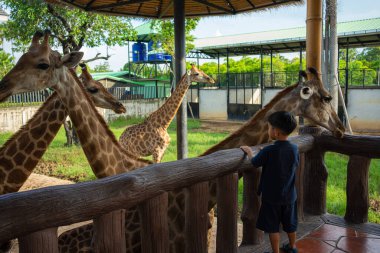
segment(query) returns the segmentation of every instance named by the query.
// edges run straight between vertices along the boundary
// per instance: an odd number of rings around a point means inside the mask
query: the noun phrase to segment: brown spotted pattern
[[[164,154],[164,153],[170,142],[170,138],[167,129],[177,112],[186,93],[192,82],[196,82],[213,84],[216,82],[193,64],[188,74],[185,74],[181,79],[173,93],[160,108],[147,117],[147,119],[142,123],[127,128],[122,134],[119,139],[119,141],[125,149],[139,157],[143,157],[152,155],[155,163],[160,162]]]

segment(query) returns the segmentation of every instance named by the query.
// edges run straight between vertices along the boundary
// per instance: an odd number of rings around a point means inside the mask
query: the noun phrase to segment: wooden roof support
[[[306,54],[307,68],[312,67],[318,70],[319,74],[321,71],[321,64],[322,42],[322,0],[307,0],[307,8],[306,31]]]

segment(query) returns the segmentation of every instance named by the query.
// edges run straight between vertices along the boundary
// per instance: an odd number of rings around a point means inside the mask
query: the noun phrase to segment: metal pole
[[[218,68],[217,66],[218,70],[217,69],[218,72],[217,74],[219,89],[221,84],[220,81],[220,56],[219,51],[217,55],[218,55]]]
[[[349,40],[347,37],[346,54],[346,63],[345,78],[346,76],[345,85],[345,100],[344,98],[345,102],[345,103],[347,107],[348,99],[348,90],[349,80],[348,82],[349,76],[349,70],[348,66],[349,62],[349,55],[348,57],[349,51]]]
[[[131,79],[131,68],[130,53],[130,44],[128,40],[128,63],[129,73],[128,74]]]
[[[226,62],[227,66],[226,65],[227,69],[227,74],[226,72],[227,80],[227,109],[230,107],[228,106],[230,101],[230,94],[229,79],[229,52],[227,48],[227,64]],[[228,112],[227,113],[228,115]]]
[[[175,76],[176,84],[178,85],[181,78],[186,72],[185,53],[185,9],[184,0],[175,0],[174,3],[174,23],[175,45]],[[187,158],[188,151],[187,138],[187,100],[185,96],[177,113],[177,159],[182,159]]]
[[[327,77],[327,85],[329,89],[330,93],[333,98],[331,102],[332,106],[337,113],[338,110],[338,89],[336,80],[337,80],[336,76],[338,75],[337,70],[338,69],[337,64],[337,57],[338,53],[337,48],[338,41],[337,40],[337,30],[336,23],[337,25],[336,16],[336,10],[337,0],[326,0],[326,26],[329,33],[325,35],[328,41],[327,45],[328,49],[327,54],[326,54],[328,58],[326,60],[327,64],[326,69],[328,74]]]
[[[273,87],[273,51],[271,48],[270,53],[270,73],[271,87]]]
[[[263,106],[263,92],[264,88],[263,83],[263,58],[262,45],[260,48],[260,95],[261,109]]]
[[[157,72],[157,63],[154,64],[155,68],[155,82],[156,94],[156,98],[158,98],[158,87]]]
[[[307,68],[312,67],[316,68],[318,72],[321,72],[321,59],[322,43],[321,45],[322,37],[322,0],[307,0],[307,14],[306,25],[307,29],[306,50]]]

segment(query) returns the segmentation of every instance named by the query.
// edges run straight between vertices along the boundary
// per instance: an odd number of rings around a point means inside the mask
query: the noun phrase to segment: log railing
[[[57,227],[87,220],[94,219],[94,252],[125,252],[124,231],[124,209],[137,205],[141,216],[143,245],[142,252],[169,252],[167,214],[168,192],[186,187],[186,235],[187,247],[183,252],[207,252],[207,199],[203,193],[208,191],[207,181],[217,179],[218,228],[217,233],[217,252],[237,252],[237,169],[248,170],[251,166],[248,160],[244,160],[240,148],[215,152],[207,156],[151,165],[135,171],[90,182],[71,185],[49,187],[25,192],[13,193],[0,196],[0,241],[6,241],[15,238],[19,238],[21,252],[57,252]],[[342,140],[320,131],[303,130],[303,134],[290,138],[299,147],[302,162],[297,176],[298,198],[299,210],[302,218],[302,210],[317,214],[324,214],[326,205],[325,189],[327,174],[323,165],[323,155],[327,150],[350,155],[347,184],[347,209],[345,219],[354,222],[363,222],[367,220],[368,206],[368,174],[369,158],[380,158],[380,137],[354,136],[345,136]],[[260,202],[255,193],[260,171],[244,172],[245,193],[242,216],[243,224],[243,245],[262,243],[262,235],[254,227]],[[312,185],[307,185],[308,177],[315,176],[318,170],[322,175],[318,175]],[[255,154],[264,145],[252,147]]]

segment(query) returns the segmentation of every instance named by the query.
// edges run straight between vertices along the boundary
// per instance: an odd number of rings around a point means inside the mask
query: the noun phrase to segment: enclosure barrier
[[[249,161],[244,159],[241,149],[231,149],[216,152],[207,156],[151,165],[134,171],[93,181],[71,185],[49,187],[25,192],[12,193],[0,196],[0,242],[19,237],[20,252],[57,252],[57,227],[87,220],[94,219],[94,252],[125,252],[124,229],[124,209],[137,205],[141,214],[143,247],[141,252],[169,252],[167,214],[168,196],[167,192],[182,188],[187,188],[185,223],[187,246],[184,252],[207,252],[208,204],[208,181],[216,179],[218,192],[217,196],[218,214],[217,243],[216,252],[231,253],[237,252],[237,187],[238,180],[237,169],[248,170],[251,166]],[[313,214],[322,214],[326,212],[326,197],[327,171],[323,162],[324,152],[331,151],[350,155],[347,177],[347,207],[345,219],[351,222],[366,222],[368,212],[368,169],[370,158],[380,158],[380,137],[358,136],[346,136],[342,139],[337,139],[317,128],[301,128],[301,135],[290,138],[299,148],[301,155],[301,165],[297,173],[297,184],[299,212],[302,219],[304,210]],[[243,245],[262,243],[262,235],[255,229],[255,225],[260,201],[256,194],[260,170],[252,172],[244,172],[244,199],[242,216],[243,224]],[[253,147],[255,155],[259,150],[266,144]]]

